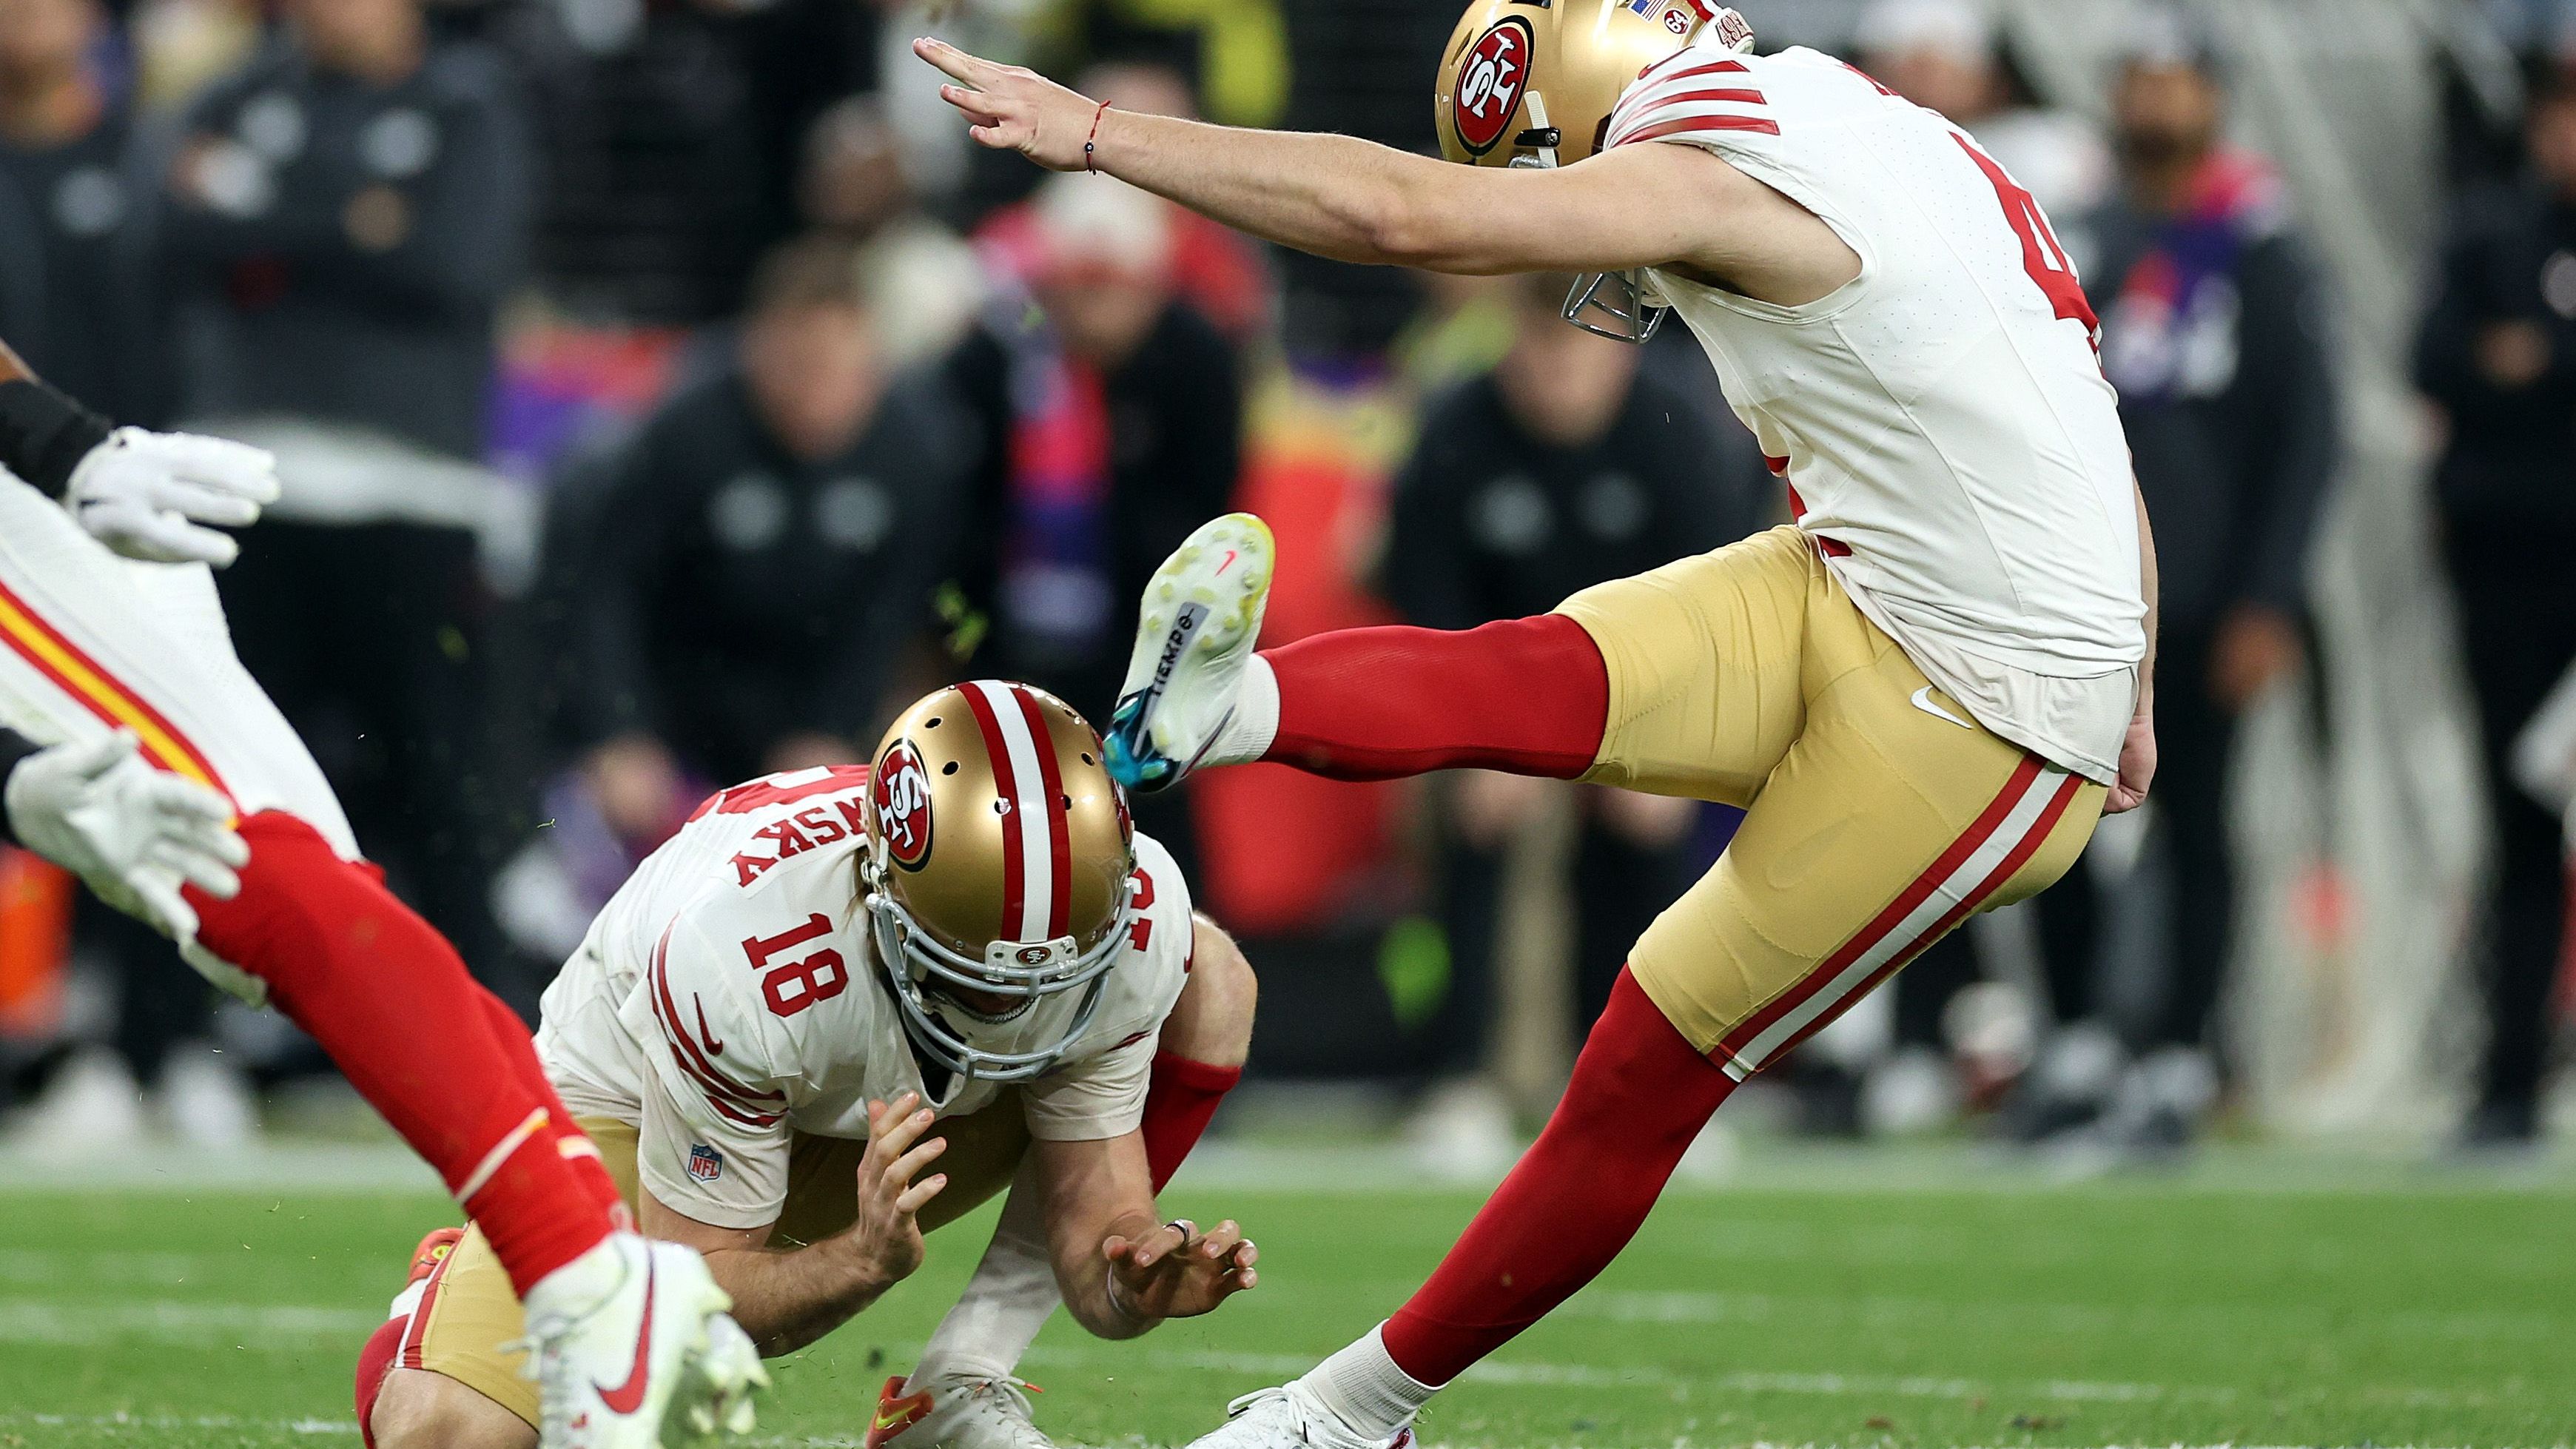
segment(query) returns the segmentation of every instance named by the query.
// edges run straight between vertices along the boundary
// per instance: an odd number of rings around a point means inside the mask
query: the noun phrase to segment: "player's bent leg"
[[[472,1409],[420,1378],[449,1380],[505,1411],[534,1441],[583,1449],[641,1449],[663,1441],[719,1441],[749,1428],[748,1395],[766,1382],[749,1339],[720,1312],[723,1295],[694,1251],[620,1231],[539,1284],[523,1301],[484,1230],[475,1225],[441,1255],[434,1234],[414,1260],[415,1282],[394,1304],[394,1356],[365,1422],[378,1427],[414,1411],[434,1428]],[[577,1124],[621,1192],[634,1191],[635,1127],[593,1117]]]
[[[2103,790],[1969,723],[1957,705],[1933,691],[1904,653],[1852,611],[1818,629],[1810,651],[1824,667],[1809,697],[1807,725],[1763,789],[1724,857],[1646,930],[1631,959],[1637,981],[1688,1038],[1739,1081],[1766,1066],[1835,1018],[1969,916],[2031,895],[2071,867],[2099,816]]]
[[[565,1158],[564,1147],[579,1140],[549,1094],[532,1087],[496,1027],[487,999],[447,941],[388,892],[372,869],[343,860],[321,833],[299,818],[274,811],[249,816],[239,828],[253,852],[237,896],[221,902],[191,889],[203,949],[266,983],[275,1005],[321,1044],[355,1087],[434,1168],[488,1235],[520,1294],[606,1240],[614,1228],[610,1210]]]
[[[433,1371],[396,1368],[387,1376],[367,1419],[370,1449],[531,1449],[538,1441],[537,1429],[520,1416],[466,1385]]]
[[[432,1409],[444,1400],[444,1385],[460,1388],[509,1417],[526,1435],[519,1443],[533,1442],[541,1415],[538,1387],[528,1374],[526,1317],[505,1271],[479,1228],[435,1234],[414,1257],[412,1282],[394,1302],[393,1313],[361,1358],[358,1397],[368,1432],[381,1435],[383,1425],[396,1420],[412,1422],[415,1435],[448,1416]],[[367,1383],[376,1349],[389,1329],[392,1348],[372,1392]],[[436,1237],[450,1238],[441,1252]],[[380,1438],[375,1449],[389,1449]]]

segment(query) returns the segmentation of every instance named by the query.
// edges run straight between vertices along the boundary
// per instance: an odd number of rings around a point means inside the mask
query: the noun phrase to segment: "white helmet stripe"
[[[1037,740],[1007,683],[977,679],[964,687],[975,692],[991,713],[1006,754],[1013,797],[1005,831],[1012,831],[1025,874],[1019,921],[1002,923],[1018,942],[1031,945],[1048,940],[1050,906],[1061,884],[1055,880],[1049,825],[1051,802],[1045,798],[1044,775]]]

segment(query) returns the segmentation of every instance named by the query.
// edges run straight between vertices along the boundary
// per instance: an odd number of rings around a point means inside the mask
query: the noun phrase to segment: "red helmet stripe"
[[[1015,938],[1023,916],[1026,891],[1026,865],[1020,821],[1016,817],[1020,794],[1010,752],[997,714],[980,682],[970,683],[961,690],[979,727],[993,770],[998,797],[1011,802],[1014,815],[1002,820],[1003,868],[1003,907],[1000,919],[1000,935]]]
[[[1014,686],[1010,691],[1029,730],[1037,758],[1049,835],[1050,883],[1046,940],[1054,940],[1067,934],[1070,928],[1071,872],[1068,805],[1059,762],[1036,701],[1026,688]]]

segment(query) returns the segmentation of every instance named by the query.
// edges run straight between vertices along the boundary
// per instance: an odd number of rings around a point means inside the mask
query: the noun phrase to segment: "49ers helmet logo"
[[[910,740],[899,740],[883,754],[871,781],[872,808],[879,835],[892,862],[908,871],[919,871],[929,858],[932,841],[931,793],[928,774]]]
[[[1533,51],[1533,29],[1519,17],[1507,17],[1486,30],[1474,43],[1459,66],[1451,119],[1461,143],[1471,155],[1484,155],[1503,138],[1527,88]]]

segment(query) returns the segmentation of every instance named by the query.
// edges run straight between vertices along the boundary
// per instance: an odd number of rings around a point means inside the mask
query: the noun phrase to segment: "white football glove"
[[[225,796],[195,781],[154,768],[141,757],[134,733],[120,730],[99,739],[53,746],[26,757],[10,774],[0,797],[17,838],[26,848],[83,879],[108,902],[179,940],[194,937],[199,918],[179,893],[184,881],[219,899],[230,899],[241,889],[237,869],[247,863],[251,852],[232,827],[233,807]]]
[[[223,568],[238,556],[238,543],[209,524],[236,529],[253,523],[281,491],[271,453],[230,440],[187,434],[161,434],[130,426],[121,428],[81,459],[67,482],[64,503],[84,529],[119,554],[134,559],[162,563],[201,562]]]

